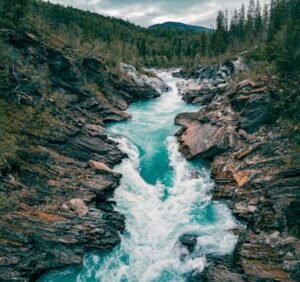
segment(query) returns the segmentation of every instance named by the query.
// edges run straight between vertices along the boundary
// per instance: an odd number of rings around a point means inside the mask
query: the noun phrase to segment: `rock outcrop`
[[[233,75],[239,72],[243,71],[247,69],[247,67],[244,63],[242,57],[237,58],[239,59],[232,61],[228,60],[220,64],[211,65],[206,67],[200,65],[198,68],[194,69],[192,73],[188,74],[181,70],[174,72],[173,76],[183,77],[188,78],[185,80],[178,83],[179,92],[183,95],[183,100],[188,103],[206,105],[210,104],[214,101],[222,94],[230,88],[229,81]]]
[[[147,69],[143,69],[143,71],[147,74],[140,74],[134,66],[122,63],[120,65],[120,70],[125,73],[132,78],[137,85],[141,87],[147,87],[151,86],[152,87],[159,93],[163,92],[168,91],[169,87],[166,83],[157,77],[155,76],[155,72],[152,71]],[[158,96],[154,95],[153,95],[147,98],[153,98]]]
[[[106,136],[105,122],[123,120],[130,117],[124,111],[132,101],[156,97],[160,94],[146,82],[142,85],[126,74],[121,75],[107,68],[101,60],[94,57],[82,58],[73,51],[55,47],[38,39],[34,35],[9,32],[7,39],[7,43],[14,55],[26,63],[33,73],[24,73],[24,69],[17,65],[7,68],[10,78],[17,87],[12,91],[0,94],[2,100],[19,107],[15,114],[19,114],[23,110],[39,111],[36,118],[46,115],[37,128],[31,128],[32,123],[15,129],[15,135],[27,143],[19,143],[15,155],[0,165],[0,281],[25,281],[34,280],[43,273],[51,269],[81,264],[83,254],[91,250],[110,250],[120,242],[120,234],[125,228],[125,217],[114,211],[113,203],[110,199],[115,188],[119,185],[121,176],[112,171],[112,167],[120,162],[126,155],[119,150],[116,143]],[[147,82],[152,81],[149,76]]]
[[[217,126],[207,123],[202,124],[202,123],[198,121],[194,121],[188,126],[178,139],[181,143],[180,148],[181,153],[187,158],[190,159],[200,157],[200,158],[209,159],[213,158],[216,155],[225,151],[229,148],[229,134],[226,127],[221,127]]]
[[[299,222],[300,214],[300,154],[293,146],[295,131],[291,136],[284,121],[270,122],[270,98],[275,89],[272,80],[262,79],[258,81],[246,80],[217,96],[215,101],[204,107],[197,113],[180,114],[175,121],[183,127],[177,134],[182,154],[188,158],[203,158],[211,161],[212,176],[215,181],[215,187],[213,193],[213,200],[225,201],[231,209],[236,217],[246,228],[234,231],[239,235],[239,240],[232,258],[213,259],[204,273],[198,275],[198,279],[205,281],[299,281],[300,273],[300,226]],[[188,240],[188,244],[193,241]]]

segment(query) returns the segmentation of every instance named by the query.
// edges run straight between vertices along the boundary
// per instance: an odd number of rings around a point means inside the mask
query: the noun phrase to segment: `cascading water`
[[[174,118],[179,112],[196,111],[197,107],[185,104],[181,99],[176,84],[180,79],[173,78],[169,72],[156,72],[171,87],[171,91],[154,100],[139,102],[131,106],[129,111],[132,116],[132,120],[111,125],[109,130],[113,139],[119,143],[121,150],[127,153],[129,158],[124,160],[114,171],[124,174],[120,187],[115,191],[114,199],[117,203],[116,210],[126,216],[126,230],[122,237],[122,242],[113,252],[101,255],[91,254],[86,256],[83,269],[79,273],[70,269],[51,273],[42,279],[42,281],[115,282],[153,282],[186,281],[188,276],[193,272],[198,272],[203,270],[206,264],[206,254],[212,254],[218,256],[232,253],[237,239],[229,230],[237,226],[226,206],[211,201],[210,192],[214,184],[211,179],[208,171],[199,164],[186,161],[178,151],[178,145],[174,134],[178,128],[174,124]],[[184,234],[194,234],[198,236],[196,248],[191,255],[179,242],[179,237]]]

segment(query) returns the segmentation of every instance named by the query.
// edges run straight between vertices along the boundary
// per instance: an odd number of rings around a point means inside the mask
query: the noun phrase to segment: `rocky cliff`
[[[161,81],[137,74],[133,76],[119,70],[109,69],[104,62],[95,57],[79,56],[74,49],[67,46],[58,47],[53,43],[45,42],[31,34],[1,30],[1,35],[6,41],[13,64],[2,65],[1,69],[14,87],[0,94],[5,114],[9,116],[11,133],[17,141],[15,153],[0,164],[0,281],[26,281],[33,280],[46,271],[55,268],[81,264],[83,254],[91,250],[110,250],[120,242],[119,233],[123,231],[125,226],[125,217],[114,211],[114,204],[110,199],[114,190],[119,184],[122,175],[112,172],[112,167],[120,162],[126,155],[119,150],[116,144],[106,136],[105,122],[118,121],[130,118],[124,111],[130,103],[139,99],[146,99],[159,96],[157,89],[165,87]],[[147,82],[155,83],[156,90]],[[30,119],[27,124],[28,115]]]
[[[185,97],[191,93],[200,101],[210,100],[196,113],[183,113],[177,116],[176,123],[183,126],[177,134],[181,152],[188,159],[202,158],[210,161],[215,187],[213,193],[213,200],[225,201],[241,224],[241,229],[232,231],[239,235],[239,241],[233,256],[220,259],[210,258],[210,263],[205,272],[195,278],[196,281],[299,281],[300,270],[300,156],[296,144],[296,137],[300,130],[296,128],[289,128],[284,120],[272,121],[272,112],[270,108],[270,101],[275,91],[281,91],[275,87],[275,80],[262,77],[255,80],[243,80],[236,85],[230,80],[226,80],[226,89],[217,92],[214,87],[204,85],[202,81],[195,82],[198,86],[198,90],[186,88]]]

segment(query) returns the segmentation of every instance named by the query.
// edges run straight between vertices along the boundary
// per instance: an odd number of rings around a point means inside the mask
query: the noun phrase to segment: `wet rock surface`
[[[300,255],[299,251],[300,239],[299,209],[300,203],[300,154],[293,146],[293,138],[287,130],[285,122],[281,120],[270,122],[269,115],[270,96],[275,89],[272,81],[262,78],[257,81],[246,80],[220,94],[216,98],[212,103],[201,108],[198,113],[180,114],[175,121],[183,127],[177,134],[182,154],[188,158],[203,158],[211,161],[212,176],[215,181],[215,187],[213,193],[213,200],[224,201],[231,209],[238,220],[244,225],[245,229],[238,230],[239,240],[232,258],[212,259],[207,268],[204,272],[194,277],[195,281],[299,281],[300,273]]]
[[[179,239],[180,244],[188,249],[188,251],[192,253],[195,249],[197,242],[197,237],[199,236],[192,234],[183,234]]]
[[[130,103],[136,100],[156,97],[160,94],[146,82],[142,85],[126,74],[118,75],[105,67],[102,61],[94,57],[78,58],[62,49],[50,46],[30,34],[8,33],[7,41],[19,58],[26,61],[34,69],[42,65],[49,70],[48,87],[60,95],[53,98],[44,97],[39,91],[39,86],[32,77],[22,76],[17,67],[11,67],[18,84],[18,91],[5,96],[2,92],[3,97],[11,102],[30,107],[40,107],[56,120],[55,127],[49,119],[43,126],[43,134],[33,132],[30,128],[20,128],[20,134],[25,134],[30,142],[19,147],[15,158],[0,166],[0,196],[5,197],[7,205],[0,209],[0,281],[32,281],[48,270],[82,263],[82,255],[91,250],[109,251],[120,242],[120,234],[125,228],[125,217],[113,210],[114,203],[110,199],[121,180],[121,175],[113,172],[112,167],[121,162],[126,155],[119,150],[116,143],[106,136],[105,122],[123,120],[130,117],[124,111]],[[154,83],[159,83],[157,77]],[[152,81],[149,76],[147,82]]]

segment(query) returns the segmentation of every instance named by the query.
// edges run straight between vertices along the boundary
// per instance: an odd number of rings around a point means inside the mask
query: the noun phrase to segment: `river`
[[[74,282],[151,282],[187,281],[192,273],[201,272],[205,267],[207,254],[221,256],[232,252],[236,243],[236,237],[229,231],[237,225],[229,210],[225,205],[211,201],[211,191],[214,185],[208,170],[202,166],[200,162],[187,162],[178,151],[178,145],[174,135],[179,128],[174,125],[174,118],[178,113],[197,111],[199,107],[186,104],[181,100],[176,83],[181,79],[172,77],[170,72],[158,71],[157,75],[163,79],[170,87],[170,91],[162,94],[160,98],[135,103],[127,110],[133,118],[125,122],[115,123],[109,126],[109,133],[112,138],[119,143],[120,149],[128,154],[128,158],[115,168],[116,172],[123,174],[121,185],[115,190],[114,200],[117,204],[115,209],[126,216],[126,231],[121,235],[122,239],[121,244],[110,253],[102,254],[87,254],[84,260],[84,267],[80,270],[72,268],[51,272],[40,280],[44,282]],[[194,234],[198,236],[196,248],[191,255],[179,242],[179,237],[184,234]]]

